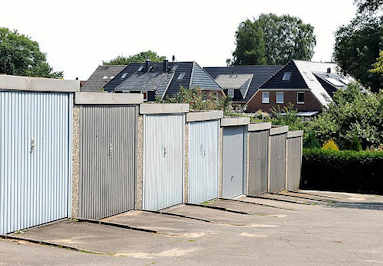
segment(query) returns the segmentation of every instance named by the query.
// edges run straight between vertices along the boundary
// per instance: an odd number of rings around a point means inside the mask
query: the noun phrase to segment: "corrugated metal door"
[[[248,193],[248,195],[257,195],[261,193],[267,192],[268,186],[268,161],[269,133],[268,129],[263,131],[251,132],[249,138],[249,159],[250,163],[249,168]]]
[[[245,158],[244,127],[224,127],[223,132],[223,181],[222,196],[225,198],[232,198],[244,194],[244,164]]]
[[[56,93],[0,92],[0,234],[8,233],[49,222],[70,216],[71,182],[71,147],[72,95]]]
[[[157,210],[183,203],[183,174],[184,148],[184,129],[185,123],[183,114],[176,114],[172,115],[144,115],[144,151],[143,208],[147,210]]]
[[[286,134],[280,134],[271,136],[270,137],[270,192],[278,193],[286,188]]]
[[[189,203],[200,203],[212,199],[217,198],[218,194],[218,143],[219,121],[205,121],[201,122],[194,122],[189,124],[189,158],[188,199]]]
[[[287,174],[288,190],[293,191],[295,191],[299,189],[300,182],[301,176],[302,151],[302,139],[301,137],[297,137],[295,138],[288,138],[287,141],[288,148],[287,167]]]
[[[79,216],[83,218],[99,219],[114,215],[134,209],[135,205],[136,159],[135,147],[136,133],[137,107],[133,106],[82,106],[80,120],[81,129],[80,158],[80,193]]]

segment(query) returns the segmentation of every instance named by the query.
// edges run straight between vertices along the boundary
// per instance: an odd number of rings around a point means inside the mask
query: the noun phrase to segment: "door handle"
[[[30,144],[30,153],[33,153],[36,147],[35,139],[33,138],[32,137]]]

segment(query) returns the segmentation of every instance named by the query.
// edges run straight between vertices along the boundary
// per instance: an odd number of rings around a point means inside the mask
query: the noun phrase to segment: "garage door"
[[[244,129],[246,128],[242,127],[224,127],[223,132],[223,187],[222,196],[225,198],[232,198],[244,194],[244,159],[245,155],[244,150]]]
[[[143,184],[143,208],[147,210],[157,210],[183,203],[183,181],[184,143],[184,128],[185,122],[184,115],[144,115],[144,161]]]
[[[81,106],[81,114],[80,123],[81,127],[80,178],[80,189],[79,216],[83,218],[99,219],[114,215],[134,209],[135,205],[136,157],[135,148],[136,128],[137,110],[135,106]]]
[[[219,121],[205,121],[201,122],[194,122],[189,124],[189,158],[188,199],[189,203],[200,203],[212,199],[217,198],[218,194],[218,143]]]
[[[72,96],[68,94],[52,93],[0,92],[0,233],[3,234],[42,224],[70,216],[70,207],[71,175],[71,134]]]

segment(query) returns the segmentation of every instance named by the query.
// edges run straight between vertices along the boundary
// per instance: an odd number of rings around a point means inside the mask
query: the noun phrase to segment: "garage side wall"
[[[286,133],[276,134],[275,135],[271,134],[270,137],[270,163],[269,192],[276,193],[286,189],[286,145],[287,131]]]
[[[249,170],[248,191],[248,195],[258,195],[262,193],[267,192],[268,186],[268,178],[269,156],[269,130],[261,130],[263,131],[249,132]]]
[[[302,156],[302,144],[303,140],[301,135],[296,137],[288,137],[287,140],[287,189],[290,191],[295,191],[299,189],[301,176]]]

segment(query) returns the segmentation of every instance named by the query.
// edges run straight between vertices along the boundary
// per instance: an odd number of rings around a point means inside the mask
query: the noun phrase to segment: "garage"
[[[141,104],[139,113],[143,115],[143,200],[142,207],[146,210],[158,210],[183,203],[184,166],[185,134],[185,114],[189,109],[188,104]]]
[[[79,82],[59,80],[0,75],[0,82],[0,215],[0,234],[4,234],[46,223],[71,216],[71,169],[72,119],[73,93],[79,90]]]
[[[249,142],[249,165],[248,186],[248,190],[247,195],[255,196],[267,192],[268,188],[268,181],[269,159],[269,134],[271,126],[271,123],[258,123],[256,124],[251,124],[248,126]]]
[[[286,125],[281,127],[275,127],[270,130],[270,167],[269,174],[270,172],[269,187],[269,192],[277,193],[281,191],[286,189],[286,143],[288,128]]]
[[[137,120],[139,109],[139,104],[143,102],[142,94],[118,94],[81,92],[76,94],[75,101],[75,112],[79,112],[79,142],[80,146],[79,155],[79,186],[78,217],[92,219],[100,219],[135,209],[136,173],[136,144]]]
[[[221,126],[223,130],[222,167],[222,198],[233,198],[242,195],[246,193],[246,184],[247,162],[246,164],[247,156],[247,125],[250,123],[249,118],[240,117],[238,118],[223,118],[221,121]]]
[[[220,118],[224,117],[222,111],[210,111],[204,112],[187,113],[187,126],[189,142],[188,143],[188,175],[186,179],[187,181],[187,202],[196,204],[204,202],[218,197],[218,191],[219,147]]]

